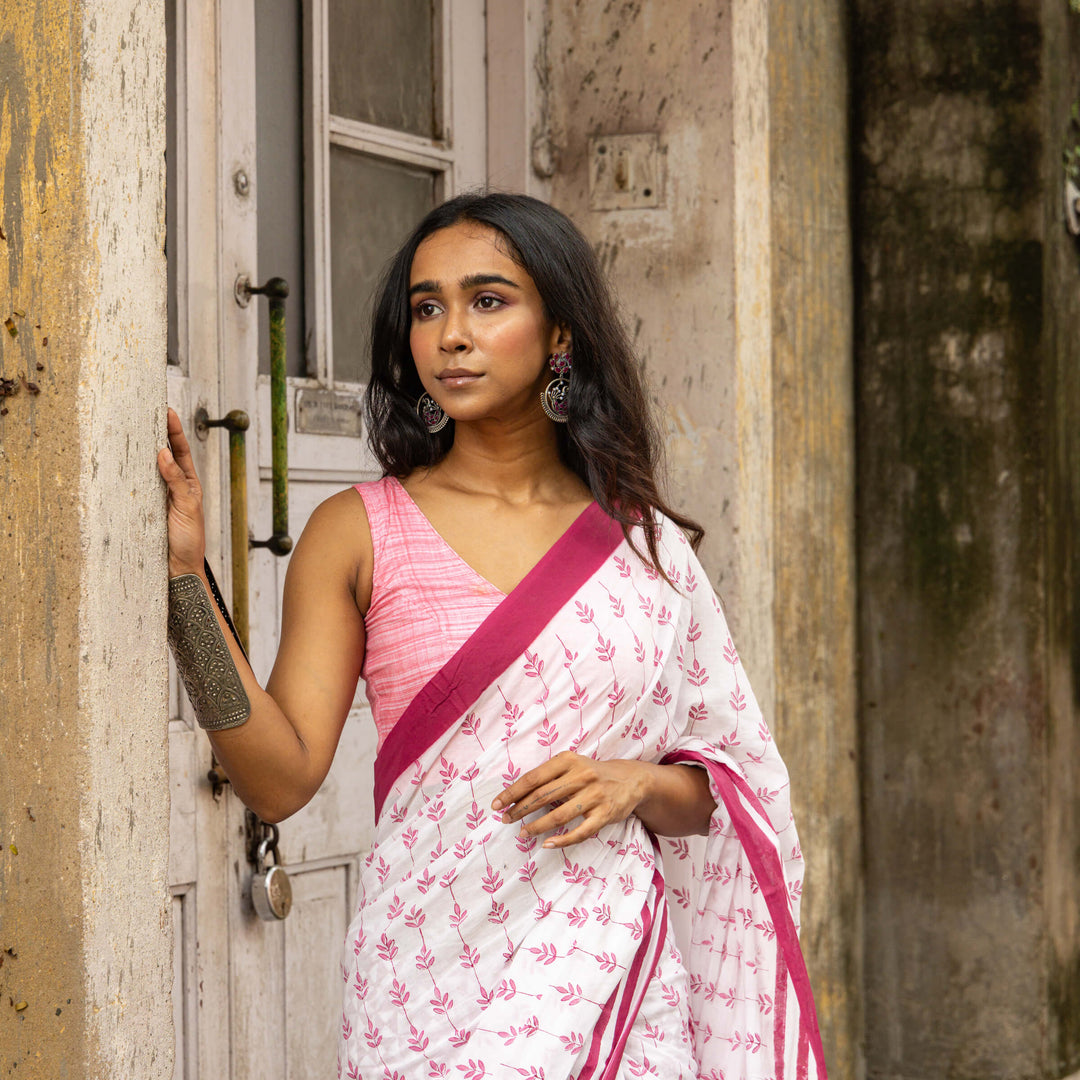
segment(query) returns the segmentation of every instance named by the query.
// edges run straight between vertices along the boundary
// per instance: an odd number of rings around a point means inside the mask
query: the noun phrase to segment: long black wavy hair
[[[650,562],[663,574],[657,547],[656,510],[683,527],[696,550],[705,532],[699,524],[673,510],[660,496],[656,479],[661,447],[627,334],[617,316],[614,301],[589,243],[565,215],[543,202],[524,195],[503,193],[466,193],[437,206],[419,224],[394,257],[383,276],[374,313],[371,342],[371,373],[365,403],[370,444],[385,473],[399,478],[440,461],[454,442],[454,421],[432,436],[416,414],[416,403],[424,391],[410,351],[411,306],[408,295],[413,258],[420,244],[433,233],[468,220],[495,229],[506,243],[506,252],[533,280],[553,324],[570,330],[573,365],[570,382],[568,423],[556,425],[559,449],[563,462],[584,481],[603,510],[619,522],[633,547],[630,528],[642,525]]]

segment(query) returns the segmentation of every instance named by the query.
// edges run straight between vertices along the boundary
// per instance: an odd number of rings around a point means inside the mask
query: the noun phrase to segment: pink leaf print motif
[[[598,643],[596,647],[596,652],[599,659],[603,662],[610,663],[615,655],[615,648],[610,639],[606,639],[602,635],[598,635]]]
[[[626,578],[631,577],[631,570],[629,562],[621,557],[617,556],[612,560],[618,569],[621,577]]]
[[[543,920],[549,916],[552,910],[553,906],[552,902],[542,899],[538,899],[537,905],[534,912],[534,916],[537,921]]]
[[[701,635],[701,631],[700,624],[691,619],[686,634],[686,641],[693,643],[700,639]]]
[[[377,952],[380,958],[386,961],[393,961],[397,954],[398,948],[395,941],[384,932],[380,938],[377,948]]]
[[[424,911],[420,908],[414,905],[410,909],[409,913],[405,917],[405,921],[406,925],[412,928],[418,928],[422,926],[426,917]]]
[[[570,925],[577,928],[585,926],[589,917],[587,912],[583,909],[575,907],[566,915]]]
[[[410,852],[418,839],[418,830],[414,827],[410,827],[402,833],[402,838],[404,845]]]
[[[671,704],[672,698],[671,694],[667,687],[657,683],[653,690],[652,699],[655,704],[660,707],[665,708]]]
[[[576,1054],[583,1049],[584,1041],[583,1035],[579,1033],[570,1033],[572,1034],[559,1037],[564,1049],[571,1053]]]
[[[686,675],[688,682],[697,687],[700,687],[709,681],[709,677],[707,671],[696,657]]]
[[[670,625],[672,616],[672,614],[666,606],[662,606],[657,616],[657,621],[659,625]]]
[[[361,1080],[361,1076],[359,1072],[359,1066],[353,1063],[350,1063],[346,1074],[347,1080]]]
[[[429,1044],[429,1040],[424,1032],[410,1024],[411,1036],[408,1041],[409,1048],[414,1052],[421,1053],[425,1051]]]
[[[526,1078],[526,1080],[545,1080],[545,1074],[543,1068],[535,1066],[525,1068],[521,1068],[513,1066],[507,1066],[520,1076]]]
[[[428,1080],[438,1080],[438,1078],[446,1078],[449,1074],[449,1067],[444,1064],[431,1062],[429,1066]]]
[[[726,662],[733,666],[737,665],[739,661],[738,655],[732,640],[729,636],[724,647],[724,657]]]
[[[415,963],[418,970],[425,970],[430,971],[435,962],[435,957],[431,950],[425,947],[421,949],[416,958]]]
[[[462,860],[466,858],[473,846],[472,840],[468,838],[463,838],[454,845],[454,854],[457,859]]]
[[[447,761],[445,757],[440,758],[441,763],[440,774],[444,787],[451,783],[458,776],[459,772],[458,768],[451,762]]]
[[[584,687],[577,687],[574,694],[570,698],[568,702],[569,707],[574,710],[580,711],[589,700],[589,695],[588,690]]]
[[[370,1048],[375,1048],[379,1046],[383,1040],[380,1032],[373,1022],[369,1021],[368,1026],[365,1032],[364,1037],[367,1044]]]
[[[461,963],[461,966],[468,969],[475,968],[479,961],[479,952],[476,947],[465,945],[458,959]]]
[[[344,1039],[348,1040],[352,1034],[352,1026],[346,1015],[343,1012],[342,1021],[342,1034]]]
[[[565,986],[555,986],[554,988],[561,996],[562,1001],[571,1005],[577,1005],[581,1004],[583,998],[582,987],[578,984],[569,983]]]
[[[509,916],[509,912],[505,904],[501,902],[496,903],[493,899],[487,919],[491,923],[497,925],[501,925],[505,923]]]
[[[680,1003],[681,998],[677,990],[672,987],[664,986],[662,994],[667,1005],[672,1008],[677,1008]]]
[[[614,681],[612,690],[608,696],[608,704],[610,708],[614,710],[621,702],[625,696],[625,689],[619,685],[617,681]]]
[[[635,632],[634,636],[635,646],[635,657],[638,663],[642,665],[645,661],[646,655],[646,650],[643,642],[639,639]]]
[[[503,887],[503,880],[500,874],[489,864],[486,872],[481,882],[483,890],[489,894],[493,894]]]
[[[467,1064],[459,1064],[456,1069],[463,1073],[465,1080],[480,1080],[489,1075],[483,1062],[470,1059]]]
[[[540,962],[546,966],[550,966],[558,957],[557,949],[549,941],[539,946],[528,947],[527,951],[537,957]]]
[[[579,601],[575,605],[580,622],[587,624],[595,621],[595,612],[587,605]]]
[[[436,991],[431,999],[429,1003],[437,1014],[446,1016],[450,1008],[452,1008],[454,1003],[448,992],[440,994]]]
[[[656,1075],[656,1071],[650,1064],[646,1056],[641,1062],[631,1059],[628,1066],[629,1070],[633,1076],[640,1077],[648,1075]]]
[[[544,669],[544,661],[535,653],[526,650],[524,654],[526,662],[524,669],[528,677],[537,678],[541,677]]]
[[[537,736],[537,742],[542,746],[549,749],[558,738],[558,730],[546,716],[541,725],[541,729]]]
[[[609,594],[612,612],[616,617],[621,619],[625,617],[625,609],[623,603],[616,597]]]
[[[397,979],[394,978],[389,996],[392,1004],[399,1008],[403,1008],[410,998],[411,994],[405,987],[405,985]]]
[[[466,825],[470,830],[474,830],[480,826],[484,819],[484,812],[474,800],[471,809],[466,816]]]
[[[354,978],[354,986],[355,994],[358,1000],[362,1001],[366,998],[369,988],[369,982],[367,978],[362,978],[358,971]]]
[[[392,901],[388,906],[386,916],[388,921],[393,921],[401,914],[404,909],[404,902],[396,893]]]

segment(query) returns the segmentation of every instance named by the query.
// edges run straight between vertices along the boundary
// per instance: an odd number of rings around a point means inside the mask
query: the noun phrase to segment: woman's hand
[[[521,828],[521,836],[534,836],[550,831],[581,817],[582,823],[567,833],[544,840],[544,848],[568,847],[597,834],[603,826],[623,820],[634,812],[649,829],[662,835],[683,835],[706,832],[714,805],[704,770],[691,766],[654,764],[632,760],[598,760],[565,751],[525,774],[492,802],[492,810],[503,811],[503,823],[515,822],[543,807],[555,805],[549,813]]]
[[[157,461],[160,474],[168,486],[168,509],[169,577],[192,573],[202,576],[205,547],[205,531],[203,515],[202,489],[195,470],[189,444],[177,414],[171,407],[168,411],[167,428],[170,447],[159,450]]]

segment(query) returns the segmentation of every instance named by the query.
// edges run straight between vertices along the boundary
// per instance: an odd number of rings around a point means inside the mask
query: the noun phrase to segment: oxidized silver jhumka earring
[[[442,430],[448,422],[449,418],[440,406],[426,391],[420,398],[416,407],[416,412],[430,434],[434,434]]]
[[[557,423],[568,423],[568,413],[570,381],[568,377],[572,367],[570,352],[558,352],[549,357],[548,363],[555,376],[541,394],[541,402],[543,410],[550,420]]]

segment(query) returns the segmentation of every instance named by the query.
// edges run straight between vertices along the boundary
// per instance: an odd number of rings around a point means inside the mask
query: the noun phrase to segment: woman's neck
[[[454,444],[446,456],[431,472],[443,484],[469,493],[490,495],[514,504],[524,504],[538,499],[563,501],[569,493],[585,486],[560,460],[555,426],[545,416],[513,424],[485,421],[456,424]]]

